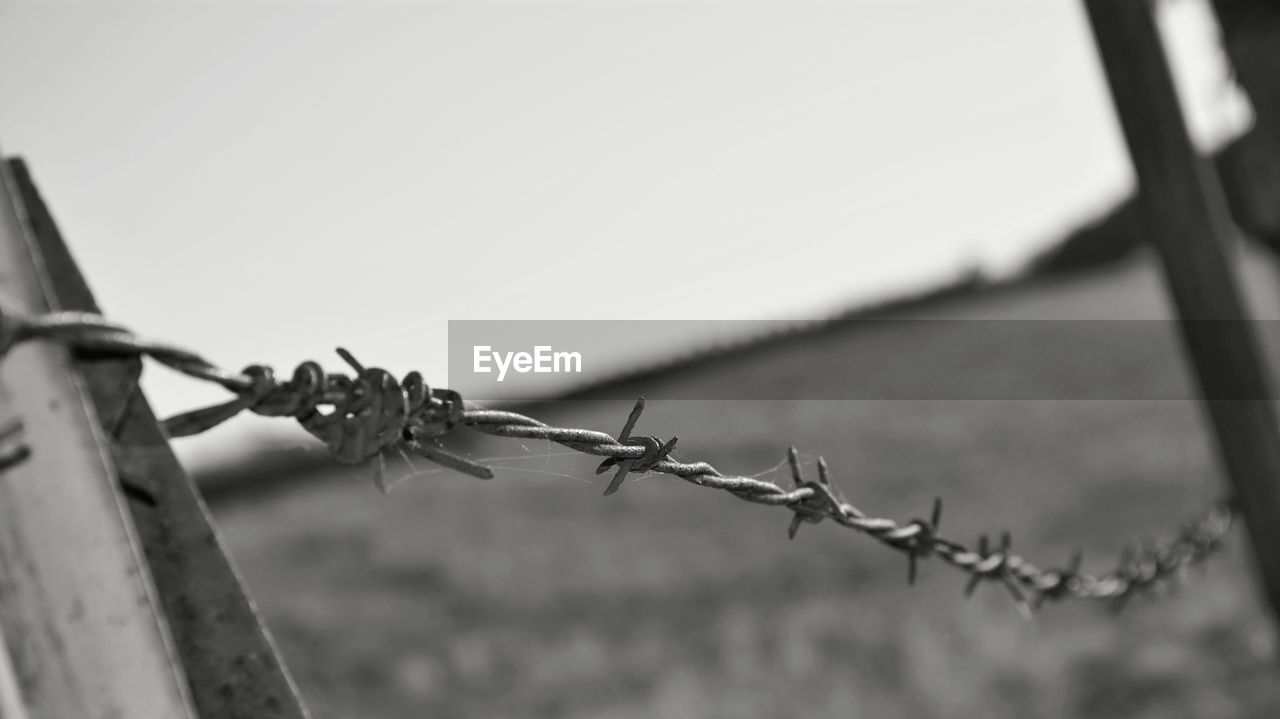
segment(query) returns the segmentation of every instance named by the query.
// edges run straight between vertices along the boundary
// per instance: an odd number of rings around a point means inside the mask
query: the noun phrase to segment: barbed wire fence
[[[907,556],[909,582],[915,582],[918,561],[935,557],[967,574],[966,596],[984,581],[1003,584],[1025,617],[1045,602],[1072,598],[1110,602],[1118,610],[1133,596],[1175,580],[1219,550],[1232,526],[1235,510],[1230,501],[1215,502],[1164,545],[1127,546],[1114,569],[1101,575],[1081,572],[1082,552],[1076,550],[1065,565],[1051,569],[1040,568],[1012,551],[1010,533],[1004,532],[994,544],[985,534],[973,548],[941,534],[942,499],[936,499],[928,516],[903,522],[872,516],[848,501],[833,482],[826,460],[817,459],[817,479],[804,478],[795,446],[786,455],[794,484],[790,489],[755,477],[725,474],[707,462],[680,462],[669,457],[678,440],[633,434],[646,403],[640,397],[616,438],[603,431],[553,426],[513,411],[467,408],[457,391],[430,387],[418,371],[398,380],[385,369],[364,366],[346,349],[337,350],[354,374],[328,373],[316,362],[301,362],[288,380],[278,380],[270,367],[253,364],[237,374],[220,368],[192,351],[146,339],[96,314],[64,311],[31,317],[0,307],[0,359],[17,344],[40,339],[60,342],[80,352],[146,356],[185,375],[221,386],[236,395],[230,401],[173,416],[163,423],[172,438],[199,434],[247,410],[264,416],[291,417],[324,443],[336,461],[349,464],[374,463],[374,482],[385,492],[383,452],[389,449],[409,450],[441,465],[486,480],[493,476],[490,468],[445,448],[439,440],[461,427],[500,437],[549,440],[581,453],[604,458],[595,473],[615,471],[604,495],[616,493],[632,471],[666,474],[758,504],[783,507],[793,512],[788,533],[793,538],[801,525],[829,520],[865,535]],[[27,449],[14,440],[21,427],[0,428],[0,443],[11,447],[0,459],[0,469],[25,460]]]

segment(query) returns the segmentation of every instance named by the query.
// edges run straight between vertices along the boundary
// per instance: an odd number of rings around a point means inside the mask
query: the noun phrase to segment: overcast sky
[[[1131,180],[1079,0],[806,2],[379,3],[0,3],[0,149],[26,158],[107,313],[140,331],[192,347],[228,367],[267,361],[283,371],[310,357],[336,364],[331,348],[342,343],[367,362],[444,378],[446,319],[589,318],[805,319],[949,276],[971,265],[1004,272],[1070,226],[1118,200]],[[1247,124],[1247,109],[1229,91],[1200,2],[1176,0],[1166,18],[1197,137],[1208,144]],[[222,395],[155,368],[146,379],[154,405],[167,414]],[[246,436],[264,425],[246,420],[182,451],[191,456]],[[687,338],[636,337],[635,357]]]

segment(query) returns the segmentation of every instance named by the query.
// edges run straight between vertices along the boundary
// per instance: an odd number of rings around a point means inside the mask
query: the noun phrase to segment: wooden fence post
[[[1232,486],[1234,503],[1244,519],[1264,593],[1274,612],[1280,613],[1280,428],[1271,399],[1274,395],[1226,255],[1231,229],[1222,190],[1208,161],[1196,154],[1188,132],[1149,0],[1085,0],[1085,5],[1138,180],[1138,197],[1150,239],[1164,266],[1166,281],[1178,313],[1180,332],[1195,371],[1223,464]]]

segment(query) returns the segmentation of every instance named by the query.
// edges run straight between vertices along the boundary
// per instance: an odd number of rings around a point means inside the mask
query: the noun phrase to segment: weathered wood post
[[[1273,393],[1226,254],[1231,227],[1223,193],[1210,162],[1199,156],[1192,145],[1152,10],[1147,0],[1084,0],[1095,39],[1138,180],[1138,196],[1148,236],[1162,262],[1168,288],[1176,306],[1183,343],[1190,356],[1237,507],[1244,520],[1264,593],[1274,612],[1280,612],[1280,427],[1271,401]]]

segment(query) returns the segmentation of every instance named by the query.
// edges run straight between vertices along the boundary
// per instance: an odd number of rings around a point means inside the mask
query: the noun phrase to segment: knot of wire
[[[457,392],[431,387],[415,371],[398,380],[384,369],[364,366],[345,348],[336,350],[355,374],[325,373],[317,362],[302,362],[287,380],[279,380],[267,365],[251,365],[239,373],[226,372],[189,350],[144,339],[96,314],[64,312],[28,317],[0,309],[0,358],[16,344],[35,339],[59,340],[81,352],[147,356],[186,375],[220,385],[236,395],[232,400],[169,418],[163,423],[172,437],[204,432],[244,411],[293,418],[322,441],[339,462],[358,464],[377,458],[375,482],[387,492],[381,463],[383,449],[407,448],[439,464],[484,479],[493,477],[490,469],[439,445],[439,440],[462,425],[493,436],[547,440],[588,455],[604,458],[595,473],[615,472],[604,494],[617,493],[630,473],[665,473],[699,486],[721,490],[748,502],[788,508],[792,513],[787,535],[794,538],[802,525],[830,521],[863,534],[907,556],[909,582],[915,583],[918,561],[935,557],[967,574],[966,597],[982,582],[998,583],[1008,591],[1025,617],[1045,602],[1070,598],[1109,601],[1118,609],[1136,595],[1167,585],[1218,550],[1232,526],[1234,511],[1228,502],[1213,503],[1199,518],[1183,526],[1173,540],[1162,546],[1153,543],[1125,548],[1115,569],[1100,575],[1081,572],[1083,553],[1077,549],[1063,566],[1043,570],[1012,551],[1011,534],[1002,532],[997,543],[982,534],[973,548],[941,534],[942,500],[936,498],[928,515],[905,522],[870,516],[847,500],[832,481],[826,460],[817,458],[817,479],[805,478],[795,446],[786,452],[793,485],[789,489],[761,478],[723,474],[707,462],[682,462],[670,457],[678,439],[632,435],[646,405],[643,397],[636,402],[617,437],[596,430],[556,427],[513,411],[466,408]],[[25,447],[0,458],[0,470],[25,458]],[[0,427],[0,445],[17,430]]]
[[[376,458],[375,482],[385,493],[383,451],[393,447],[408,449],[436,463],[484,479],[492,478],[492,470],[442,447],[437,440],[455,429],[463,420],[463,399],[453,390],[430,387],[419,372],[410,372],[400,381],[383,368],[363,366],[349,351],[338,347],[337,352],[355,374],[326,373],[316,361],[301,362],[286,381],[279,379],[268,365],[250,365],[238,373],[227,372],[197,354],[175,346],[142,338],[94,313],[60,312],[31,317],[0,308],[0,358],[13,346],[34,339],[56,340],[74,347],[78,352],[147,356],[188,376],[222,386],[236,395],[232,400],[173,416],[162,423],[171,437],[191,436],[208,430],[247,410],[264,416],[293,417],[308,432],[322,441],[338,462],[360,464]]]

